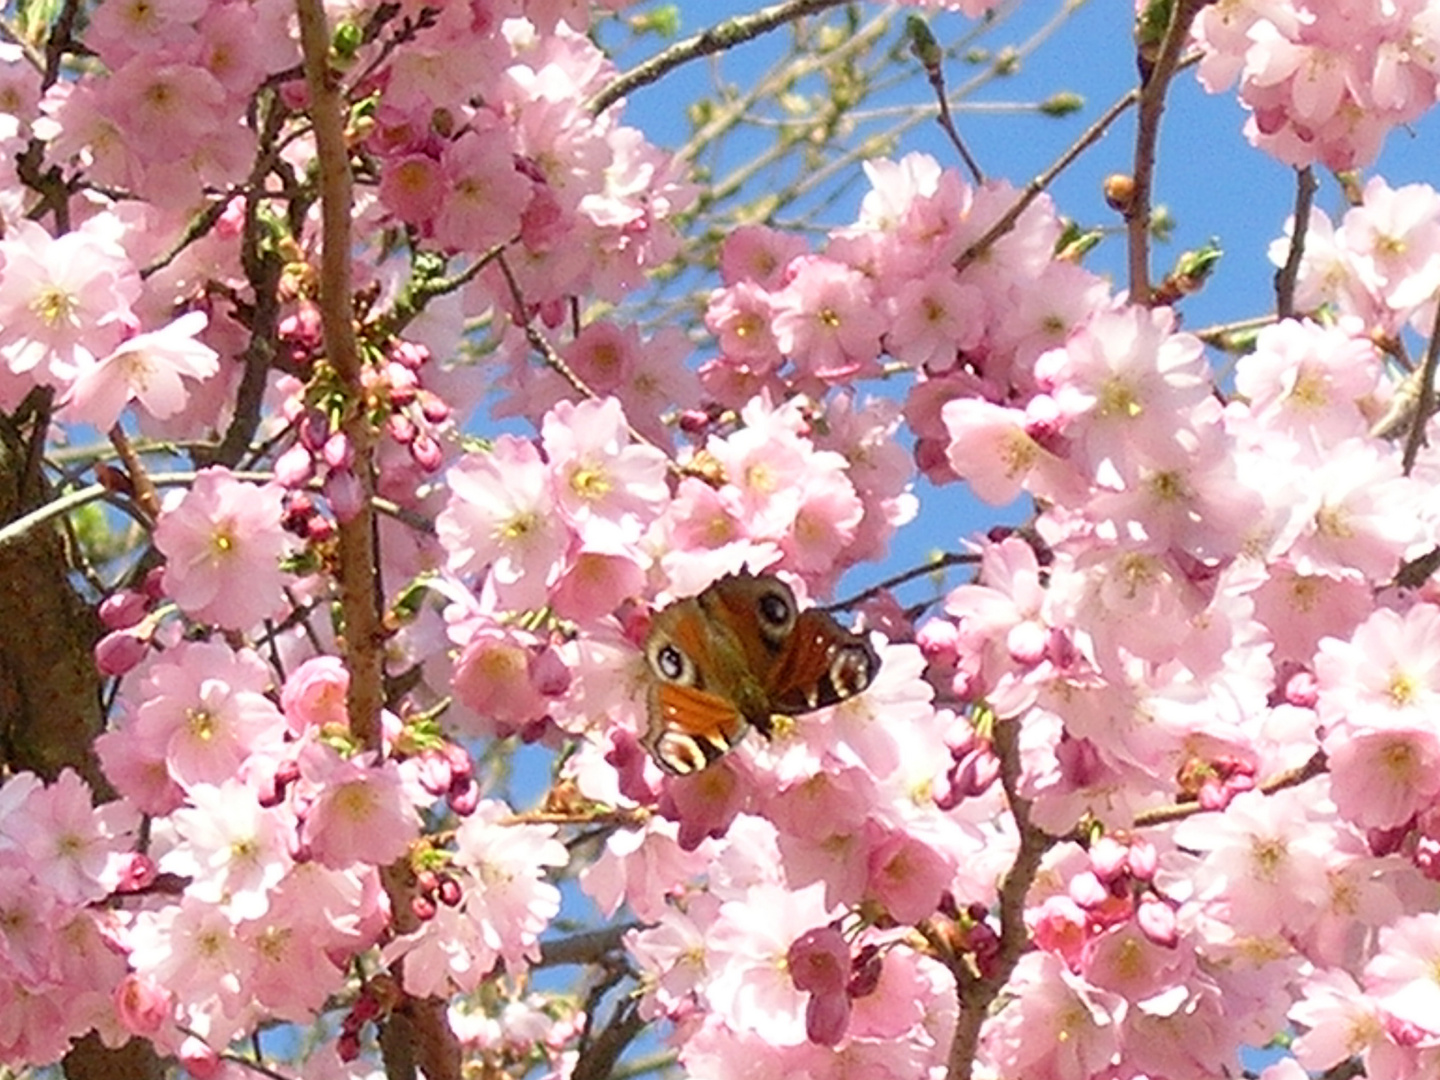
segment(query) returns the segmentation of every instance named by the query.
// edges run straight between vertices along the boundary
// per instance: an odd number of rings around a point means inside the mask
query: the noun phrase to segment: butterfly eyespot
[[[796,623],[797,613],[792,599],[788,594],[788,590],[783,591],[777,588],[760,594],[756,602],[757,626],[760,633],[772,648],[779,648],[791,633]]]
[[[695,667],[677,646],[669,642],[662,642],[651,649],[650,664],[660,678],[673,683],[688,685],[693,685],[695,681]]]

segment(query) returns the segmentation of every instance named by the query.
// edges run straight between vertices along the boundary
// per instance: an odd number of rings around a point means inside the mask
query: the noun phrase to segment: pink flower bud
[[[223,1064],[217,1053],[202,1040],[194,1036],[186,1036],[181,1043],[177,1056],[184,1067],[197,1080],[212,1080],[220,1074],[223,1068]]]
[[[1109,836],[1101,836],[1092,845],[1089,852],[1091,867],[1100,880],[1109,883],[1125,872],[1128,853],[1127,847]]]
[[[332,434],[326,439],[321,452],[323,459],[332,469],[343,470],[350,470],[354,460],[354,451],[352,443],[347,434],[337,431]]]
[[[1111,893],[1093,872],[1085,870],[1074,875],[1068,885],[1068,895],[1080,907],[1086,909],[1098,908],[1110,900]]]
[[[386,428],[387,432],[393,440],[401,445],[409,445],[415,438],[418,433],[418,428],[412,419],[403,413],[390,413],[386,420]]]
[[[479,785],[473,779],[457,787],[452,787],[447,800],[452,812],[462,817],[467,817],[477,809],[481,796]]]
[[[349,470],[337,469],[328,475],[323,485],[323,491],[337,519],[342,522],[353,520],[364,504],[365,496],[359,478]]]
[[[1146,938],[1158,945],[1168,948],[1174,948],[1178,941],[1178,929],[1175,911],[1167,902],[1152,896],[1146,896],[1140,903],[1136,912],[1136,924]]]
[[[435,870],[427,868],[419,870],[416,874],[416,887],[420,894],[426,896],[433,896],[438,889],[440,879],[439,875]]]
[[[153,860],[147,855],[136,851],[117,858],[115,868],[118,874],[118,879],[114,887],[114,892],[123,894],[137,892],[147,888],[154,883],[157,875],[157,869]]]
[[[148,601],[143,593],[132,589],[120,589],[105,598],[99,606],[98,613],[102,623],[108,630],[119,630],[133,627],[143,619],[148,607]]]
[[[1158,865],[1158,852],[1153,843],[1144,839],[1136,839],[1131,842],[1128,853],[1128,863],[1131,875],[1139,881],[1146,882],[1152,881]]]
[[[141,663],[149,651],[149,634],[138,634],[132,629],[114,631],[103,636],[95,645],[93,654],[97,669],[105,676],[114,677],[126,674]]]
[[[421,431],[411,443],[409,447],[411,457],[421,469],[427,472],[434,472],[440,468],[443,463],[444,457],[443,449],[439,442],[429,435]]]
[[[429,359],[430,355],[428,348],[418,343],[401,340],[396,342],[390,350],[390,360],[410,371],[416,371]]]
[[[442,904],[452,908],[458,906],[463,898],[463,891],[459,881],[451,875],[443,875],[439,881],[436,896]]]
[[[330,434],[330,424],[328,418],[322,412],[313,409],[306,412],[297,427],[298,440],[300,444],[313,453],[318,452],[324,445]]]
[[[952,667],[957,663],[960,636],[958,626],[952,621],[945,619],[930,619],[916,631],[916,642],[927,662],[946,667]]]
[[[835,926],[824,926],[808,931],[792,943],[787,954],[787,967],[795,987],[800,990],[816,993],[829,993],[842,992],[848,983],[851,966],[850,947],[840,932]]]
[[[851,1012],[850,1000],[842,991],[811,995],[806,1008],[806,1034],[810,1042],[824,1046],[835,1046],[842,1040],[848,1030]]]
[[[301,442],[296,442],[277,458],[274,465],[275,480],[284,487],[294,489],[303,487],[314,476],[314,460],[311,452]]]
[[[423,922],[433,919],[438,912],[438,905],[433,899],[423,895],[416,895],[411,898],[410,904],[412,912],[416,918]]]
[[[385,375],[390,405],[397,407],[404,406],[414,400],[419,386],[419,380],[414,371],[400,363],[391,362],[385,366]]]
[[[958,797],[973,797],[985,793],[994,783],[1000,774],[1000,762],[987,745],[978,745],[965,754],[952,770],[952,786]]]
[[[1006,646],[1011,659],[1016,663],[1027,667],[1035,665],[1045,656],[1049,642],[1049,630],[1037,622],[1024,621],[1013,626],[1007,635]]]
[[[127,974],[115,988],[112,994],[117,1016],[124,1028],[132,1034],[145,1038],[156,1035],[171,1015],[171,997],[167,991],[146,979],[134,974]]]
[[[1301,671],[1296,673],[1286,682],[1284,694],[1285,702],[1303,708],[1313,708],[1318,700],[1318,681],[1314,673],[1309,671]]]
[[[456,743],[445,743],[439,750],[445,757],[452,775],[452,786],[458,781],[468,780],[473,777],[474,769],[473,762],[467,750],[462,746]]]
[[[452,410],[448,403],[432,391],[422,389],[417,394],[417,401],[424,419],[432,424],[440,424],[450,418]]]

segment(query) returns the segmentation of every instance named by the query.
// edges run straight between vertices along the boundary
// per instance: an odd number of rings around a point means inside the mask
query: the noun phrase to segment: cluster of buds
[[[316,481],[337,521],[349,521],[359,510],[366,492],[354,470],[355,446],[342,421],[347,410],[342,393],[326,388],[322,377],[297,385],[282,410],[296,439],[275,461],[275,479],[290,492],[286,528],[310,542],[324,542],[334,530],[304,490]],[[366,409],[372,421],[393,444],[403,448],[409,461],[423,473],[434,473],[442,467],[445,457],[439,434],[452,415],[448,403],[422,384],[422,370],[430,356],[425,347],[401,341],[394,343],[384,361],[366,366],[362,375]],[[385,487],[383,454],[378,486]]]
[[[1254,789],[1256,782],[1256,768],[1254,762],[1232,755],[1220,755],[1212,759],[1190,758],[1178,769],[1177,782],[1183,794],[1198,801],[1204,810],[1223,810],[1237,794]]]
[[[164,597],[162,582],[163,568],[154,568],[146,576],[138,589],[122,588],[106,597],[98,607],[98,616],[106,632],[96,644],[93,653],[97,669],[105,676],[118,677],[134,669],[147,655],[163,612],[155,607]]]
[[[837,925],[832,923],[806,932],[792,943],[787,954],[787,968],[796,989],[811,994],[806,1007],[806,1030],[809,1041],[820,1045],[835,1046],[844,1038],[849,1026],[853,1000],[869,995],[876,990],[883,972],[883,955],[878,945],[872,943],[863,946],[852,955],[851,946]]]
[[[1127,843],[1106,834],[1095,840],[1089,849],[1090,867],[1070,879],[1068,895],[1086,914],[1092,935],[1134,919],[1136,926],[1146,938],[1158,945],[1173,949],[1179,939],[1174,903],[1157,891],[1154,882],[1158,855],[1153,843],[1133,837]]]

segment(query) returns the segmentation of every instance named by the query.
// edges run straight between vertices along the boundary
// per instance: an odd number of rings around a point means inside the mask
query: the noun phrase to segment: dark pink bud
[[[986,745],[978,745],[961,757],[951,771],[953,793],[957,798],[972,797],[982,794],[991,787],[999,776],[1000,768],[999,760]]]
[[[458,880],[451,875],[444,875],[440,879],[436,894],[440,902],[449,907],[457,907],[463,898],[463,891]]]
[[[439,442],[429,435],[421,431],[410,444],[409,448],[411,457],[421,469],[427,472],[433,472],[439,469],[443,463],[444,458],[443,449]]]
[[[1415,825],[1414,817],[1400,826],[1385,828],[1376,828],[1368,830],[1366,834],[1366,841],[1373,855],[1380,857],[1396,853],[1401,849],[1408,835]]]
[[[417,394],[417,402],[426,421],[433,424],[439,424],[449,419],[452,410],[448,404],[434,392],[422,389]]]
[[[143,619],[148,607],[148,601],[144,594],[134,589],[120,589],[105,598],[98,607],[99,618],[107,630],[120,630],[133,627]]]
[[[134,893],[147,888],[154,883],[157,873],[156,865],[150,857],[142,853],[135,852],[125,855],[119,870],[119,877],[115,889],[116,893]]]
[[[386,421],[386,429],[391,438],[396,442],[402,445],[409,445],[415,438],[419,430],[412,419],[403,413],[396,412],[389,415]]]
[[[433,919],[439,910],[436,902],[428,896],[416,895],[411,898],[410,904],[412,912],[416,918],[423,922]]]
[[[421,895],[428,896],[433,896],[438,888],[440,880],[439,873],[429,868],[420,870],[416,874],[416,882],[417,888]]]
[[[850,1000],[842,991],[811,995],[806,1007],[806,1034],[810,1042],[824,1046],[835,1046],[843,1039],[848,1029],[851,1012]]]
[[[329,540],[334,534],[335,526],[329,519],[317,513],[307,521],[305,526],[304,537],[312,543],[322,543]]]
[[[445,757],[452,775],[452,785],[458,780],[467,780],[473,777],[473,762],[467,750],[461,745],[454,743],[445,743],[439,750]]]
[[[429,359],[430,355],[428,348],[417,343],[402,340],[395,343],[390,352],[390,359],[396,363],[411,371],[417,370]]]
[[[853,999],[865,997],[875,992],[878,987],[884,969],[883,956],[877,945],[871,944],[862,947],[853,962],[850,976],[847,985],[847,995]]]
[[[461,786],[453,787],[448,795],[448,802],[452,811],[459,816],[466,817],[473,813],[477,808],[481,797],[479,785],[471,780]]]
[[[132,629],[114,631],[105,635],[95,644],[93,654],[97,669],[105,676],[114,677],[123,675],[134,669],[149,652],[149,634],[139,635]]]
[[[297,430],[300,444],[313,453],[319,452],[330,435],[330,426],[328,418],[317,410],[308,410],[300,421]]]
[[[817,993],[833,993],[843,991],[849,980],[851,964],[850,947],[838,929],[833,926],[825,926],[808,931],[792,943],[787,955],[787,966],[796,989]]]

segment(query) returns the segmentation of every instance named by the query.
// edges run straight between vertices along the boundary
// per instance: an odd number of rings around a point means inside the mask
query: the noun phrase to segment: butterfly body
[[[780,579],[767,575],[737,574],[720,579],[697,596],[679,601],[656,613],[645,646],[650,681],[648,729],[643,743],[665,770],[680,776],[702,770],[731,749],[752,726],[768,737],[775,715],[797,715],[836,703],[866,689],[879,669],[879,658],[867,640],[841,627],[830,615],[815,609],[799,611],[792,591]]]

